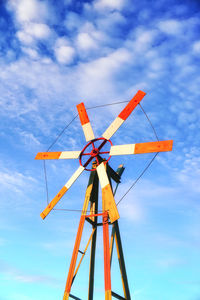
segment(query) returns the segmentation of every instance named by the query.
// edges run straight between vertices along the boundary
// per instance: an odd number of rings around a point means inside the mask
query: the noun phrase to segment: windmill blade
[[[83,130],[86,140],[87,141],[89,141],[95,139],[95,138],[89,118],[86,110],[85,107],[84,103],[81,103],[77,105],[77,108],[80,120]]]
[[[112,223],[118,219],[119,219],[120,216],[119,215],[116,204],[114,198],[113,194],[109,181],[106,171],[104,163],[102,162],[97,168],[97,172],[102,190],[103,212],[104,211],[108,211],[109,216],[111,223]]]
[[[85,168],[83,166],[79,166],[79,167],[74,173],[64,186],[59,192],[53,199],[40,215],[43,220],[50,212],[55,206],[62,197],[72,185],[81,174]]]
[[[134,109],[143,98],[146,94],[146,93],[140,90],[139,90],[126,106],[118,116],[105,131],[102,136],[103,137],[108,140],[112,137],[114,133],[115,133],[128,117],[132,112]]]
[[[40,152],[36,155],[35,159],[40,160],[57,159],[75,159],[79,158],[81,151],[63,151],[61,152]]]
[[[160,152],[171,151],[172,149],[173,144],[173,140],[169,140],[165,141],[149,142],[143,143],[131,144],[121,145],[111,146],[110,154],[111,156],[118,155],[140,154],[145,153]]]

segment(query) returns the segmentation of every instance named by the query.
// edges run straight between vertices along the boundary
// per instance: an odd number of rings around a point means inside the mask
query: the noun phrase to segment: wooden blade
[[[79,158],[79,156],[81,152],[82,151],[63,151],[61,152],[41,152],[37,153],[36,157],[34,158],[38,160],[57,159],[75,159]]]
[[[97,167],[97,171],[101,187],[102,191],[103,210],[104,211],[108,211],[109,216],[111,223],[112,223],[118,219],[119,219],[120,216],[119,215],[116,204],[114,198],[113,194],[109,181],[106,171],[104,163],[103,162]]]
[[[102,136],[103,137],[108,140],[112,137],[114,133],[115,133],[128,117],[132,112],[134,109],[143,98],[146,94],[146,93],[140,90],[136,93],[136,94],[130,101],[118,116],[105,131]]]
[[[78,168],[67,182],[65,185],[53,199],[40,215],[42,218],[43,220],[46,217],[55,206],[62,197],[72,185],[81,174],[85,168],[83,166],[79,166],[79,168]]]
[[[77,105],[77,108],[80,120],[83,130],[86,140],[87,141],[89,141],[95,138],[88,115],[84,105],[84,103],[81,103]]]
[[[166,141],[151,142],[143,143],[131,144],[123,145],[111,146],[110,154],[111,156],[116,155],[120,155],[139,154],[145,153],[160,152],[171,151],[172,149],[173,144],[173,140],[168,140]]]

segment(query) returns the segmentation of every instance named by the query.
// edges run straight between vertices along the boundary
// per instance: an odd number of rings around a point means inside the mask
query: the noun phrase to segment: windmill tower
[[[79,159],[80,166],[78,168],[59,192],[48,205],[40,215],[44,219],[81,174],[85,170],[90,172],[89,182],[87,187],[81,216],[75,242],[68,274],[63,300],[67,300],[70,298],[80,300],[78,297],[71,294],[71,288],[78,271],[81,263],[90,243],[91,243],[91,248],[89,274],[89,279],[88,300],[94,300],[94,272],[97,228],[103,226],[104,267],[105,300],[109,300],[113,297],[117,299],[122,299],[131,300],[128,283],[118,221],[120,217],[115,201],[111,183],[111,179],[118,183],[124,169],[121,165],[116,172],[110,166],[108,162],[112,156],[139,154],[145,153],[171,151],[173,140],[121,145],[113,145],[111,138],[129,116],[146,94],[139,90],[117,117],[105,131],[100,138],[95,138],[95,136],[85,108],[84,103],[77,104],[77,108],[80,120],[87,144],[82,150],[78,151],[46,152],[41,152],[36,155],[36,159]],[[110,269],[111,265],[114,240],[116,244],[124,294],[123,297],[115,293],[111,288],[111,276]],[[84,252],[79,249],[85,221],[89,222],[93,228]],[[102,193],[102,207],[103,211],[99,214],[98,207],[98,188],[100,182]],[[78,253],[83,254],[77,266],[77,261]],[[109,226],[112,226],[111,238],[109,238]],[[98,217],[102,217],[102,222],[98,222]],[[90,214],[87,213],[89,204],[90,204]],[[110,149],[106,150],[109,145]]]

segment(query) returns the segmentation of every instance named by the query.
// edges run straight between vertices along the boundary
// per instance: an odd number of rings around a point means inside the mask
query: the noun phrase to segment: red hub
[[[85,167],[85,170],[89,171],[93,171],[96,169],[90,168],[86,168],[88,165],[94,161],[99,165],[101,162],[103,158],[106,165],[107,161],[108,162],[111,157],[109,154],[110,152],[110,148],[109,150],[107,146],[109,143],[111,147],[112,146],[112,142],[109,140],[104,139],[106,138],[98,138],[91,141],[85,146],[81,152],[79,157],[79,161],[81,166]],[[102,149],[105,145],[105,151],[102,151]],[[108,156],[105,158],[106,157],[101,157],[101,155]]]
[[[96,157],[99,153],[99,152],[98,148],[94,148],[90,153],[90,154],[92,157]]]

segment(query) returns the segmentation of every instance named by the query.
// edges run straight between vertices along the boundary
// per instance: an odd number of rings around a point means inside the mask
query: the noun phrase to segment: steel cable
[[[155,159],[159,152],[157,152],[153,157],[151,160],[139,175],[120,199],[117,203],[116,205],[120,205],[119,204],[126,196],[135,185],[138,182],[148,169]],[[48,148],[46,152],[48,152],[58,140],[65,131],[74,121],[78,116],[78,114],[73,117],[73,118],[62,130],[57,136],[50,146]],[[146,118],[150,125],[152,129],[157,140],[158,142],[159,140],[156,131],[153,125],[144,109],[142,107],[140,103],[139,104],[139,105]],[[49,203],[48,182],[47,177],[46,164],[44,159],[43,161],[44,163],[44,173],[46,190],[47,200],[48,205]],[[130,102],[128,101],[118,101],[120,102],[115,102],[107,104],[96,106],[87,108],[85,109],[89,110],[102,107],[115,105]],[[83,212],[83,210],[79,209],[59,209],[53,208],[53,210],[61,211],[76,212]],[[89,211],[86,211],[86,213],[88,212],[89,214]]]

